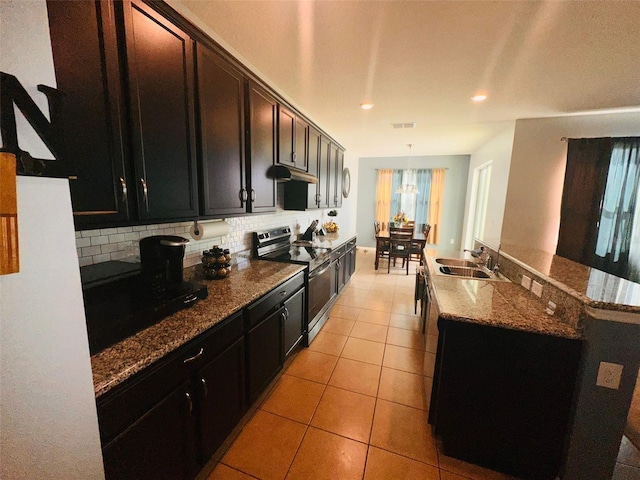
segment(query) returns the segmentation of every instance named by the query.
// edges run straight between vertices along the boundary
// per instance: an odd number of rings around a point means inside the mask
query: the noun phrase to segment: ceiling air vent
[[[404,129],[415,128],[416,124],[416,122],[410,122],[406,123],[392,123],[392,127],[395,129]]]

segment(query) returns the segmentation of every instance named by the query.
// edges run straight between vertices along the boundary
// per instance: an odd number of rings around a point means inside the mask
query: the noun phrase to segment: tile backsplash
[[[312,219],[319,219],[321,224],[329,220],[328,209],[305,212],[295,212],[280,210],[273,214],[226,218],[225,220],[230,226],[230,233],[222,237],[196,241],[188,234],[193,221],[152,225],[145,225],[80,231],[76,232],[76,245],[80,266],[90,265],[115,260],[139,261],[139,239],[153,235],[178,235],[191,240],[186,248],[184,266],[190,266],[199,262],[202,251],[216,245],[229,249],[232,255],[251,250],[252,242],[251,232],[258,230],[286,225],[291,227],[294,233],[303,233]],[[200,220],[201,223],[208,220]]]

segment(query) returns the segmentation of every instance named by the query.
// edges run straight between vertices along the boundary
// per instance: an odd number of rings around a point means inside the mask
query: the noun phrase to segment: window
[[[640,137],[620,138],[569,139],[557,254],[621,277],[640,283],[640,210],[637,206],[640,189]]]
[[[385,229],[399,211],[404,213],[408,220],[415,221],[415,231],[422,231],[427,223],[431,225],[431,229],[428,239],[428,243],[438,243],[439,239],[438,233],[441,214],[444,180],[444,169],[400,169],[396,170],[378,170],[378,178],[376,198],[376,219]]]

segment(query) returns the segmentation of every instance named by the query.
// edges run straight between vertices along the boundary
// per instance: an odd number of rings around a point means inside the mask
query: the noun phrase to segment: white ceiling
[[[257,69],[259,74],[356,156],[401,156],[410,154],[407,144],[414,144],[412,154],[470,154],[516,119],[563,115],[595,110],[640,108],[640,1],[381,1],[317,1],[169,0],[184,13],[187,8],[207,26],[214,37]],[[483,104],[474,104],[469,98],[480,90],[490,96]],[[401,122],[416,122],[415,129],[395,130],[390,124]],[[364,111],[358,106],[367,100],[375,104],[372,110]]]

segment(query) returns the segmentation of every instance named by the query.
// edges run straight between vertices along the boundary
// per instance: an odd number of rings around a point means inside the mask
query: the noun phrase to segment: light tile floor
[[[438,331],[431,325],[426,340],[420,332],[419,316],[414,314],[414,276],[398,266],[387,275],[386,269],[373,270],[374,257],[371,251],[358,249],[357,261],[358,269],[332,309],[330,318],[310,346],[297,354],[245,418],[249,418],[230,445],[217,454],[220,461],[207,480],[234,479],[280,480],[285,479],[371,480],[393,479],[456,480],[500,480],[512,477],[444,456],[427,426],[427,418]],[[613,480],[640,480],[640,453],[624,437]]]

